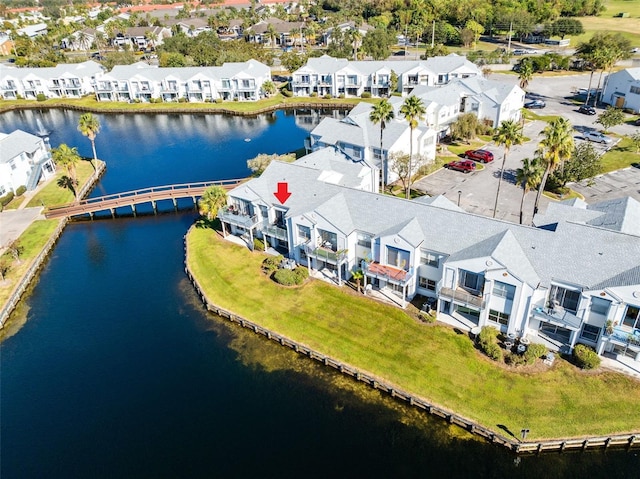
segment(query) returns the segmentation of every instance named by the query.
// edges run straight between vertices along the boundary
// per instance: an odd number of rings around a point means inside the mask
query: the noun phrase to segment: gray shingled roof
[[[233,190],[230,194],[242,196],[244,187],[254,191],[269,204],[278,204],[273,194],[279,181],[287,181],[292,195],[286,204],[289,217],[320,210],[345,233],[347,228],[368,232],[377,236],[393,230],[399,232],[415,218],[424,235],[424,247],[460,258],[464,250],[475,251],[476,258],[495,254],[498,261],[507,263],[508,267],[525,281],[532,281],[537,275],[542,285],[548,286],[552,280],[563,281],[589,288],[618,281],[617,285],[636,284],[640,282],[637,272],[640,267],[640,237],[585,224],[563,222],[553,231],[515,224],[431,205],[324,183],[317,181],[318,172],[300,165],[273,162],[261,176]]]
[[[6,163],[17,156],[24,152],[32,153],[37,150],[42,140],[36,136],[20,130],[16,130],[11,133],[7,134],[0,139],[0,163]]]

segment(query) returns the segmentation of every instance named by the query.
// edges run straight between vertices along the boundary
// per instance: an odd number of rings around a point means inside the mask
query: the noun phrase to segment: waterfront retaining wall
[[[475,422],[408,392],[370,373],[337,360],[283,335],[273,331],[219,306],[209,300],[189,267],[189,256],[187,234],[184,238],[185,250],[185,272],[208,311],[212,312],[216,315],[277,343],[309,358],[315,360],[373,388],[388,394],[394,398],[460,427],[477,436],[481,437],[494,444],[502,446],[517,454],[525,454],[551,452],[580,451],[613,447],[624,447],[628,449],[640,447],[640,433],[578,438],[559,439],[533,442],[524,442],[506,437]]]

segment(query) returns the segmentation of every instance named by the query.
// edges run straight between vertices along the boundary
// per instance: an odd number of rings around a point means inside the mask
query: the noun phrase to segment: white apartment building
[[[0,197],[11,191],[15,193],[20,186],[24,186],[29,190],[34,189],[40,180],[50,178],[55,172],[55,166],[51,157],[50,148],[47,140],[20,130],[16,130],[10,133],[0,133]]]

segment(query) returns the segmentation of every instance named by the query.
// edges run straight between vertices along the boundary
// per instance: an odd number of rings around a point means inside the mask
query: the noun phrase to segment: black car
[[[524,103],[524,107],[528,109],[541,109],[546,107],[546,103],[542,100],[537,99]]]
[[[589,115],[595,115],[596,113],[596,111],[594,107],[585,105],[581,105],[578,110],[578,112]]]

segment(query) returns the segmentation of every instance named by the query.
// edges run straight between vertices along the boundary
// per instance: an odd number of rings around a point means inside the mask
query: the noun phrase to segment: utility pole
[[[434,48],[435,34],[435,20],[434,18],[432,25],[432,33],[431,46],[432,50]]]
[[[507,53],[511,54],[511,44],[512,30],[513,22],[511,21],[510,23],[508,39],[508,44]]]

